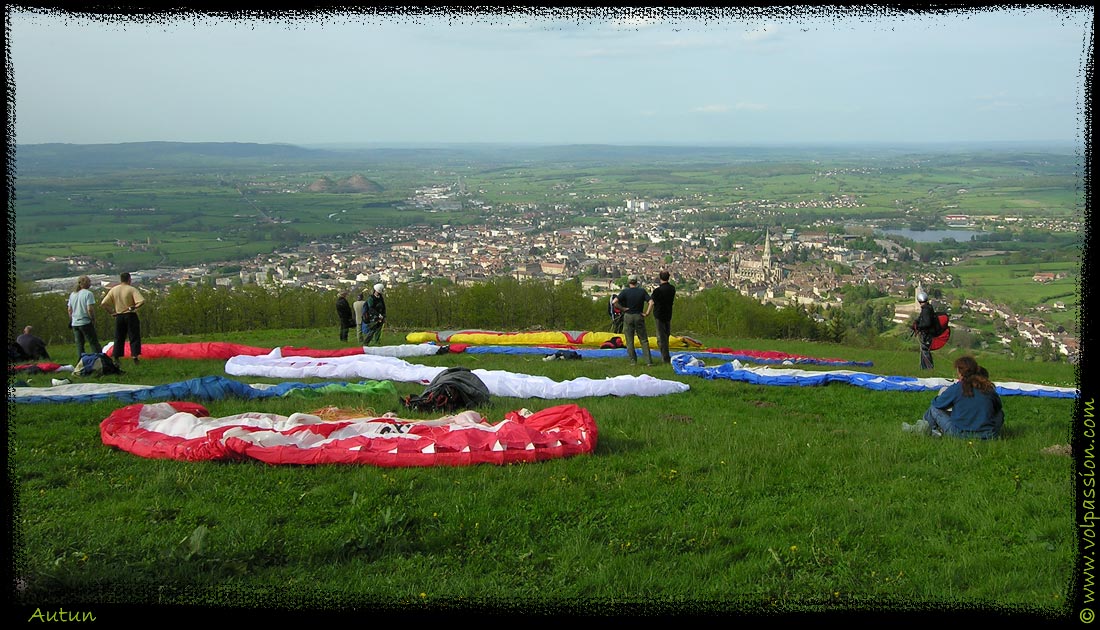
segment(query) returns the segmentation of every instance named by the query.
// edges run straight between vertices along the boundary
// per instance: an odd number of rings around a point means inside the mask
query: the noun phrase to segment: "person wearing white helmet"
[[[920,312],[913,326],[914,332],[918,335],[920,344],[920,370],[931,370],[934,366],[931,348],[932,341],[935,336],[934,332],[936,328],[936,316],[927,294],[923,291],[919,291],[915,297],[920,305]]]
[[[386,306],[383,292],[385,287],[382,283],[378,283],[373,286],[373,292],[367,298],[363,308],[362,327],[364,345],[369,345],[373,342],[381,346],[381,335],[386,316]]]

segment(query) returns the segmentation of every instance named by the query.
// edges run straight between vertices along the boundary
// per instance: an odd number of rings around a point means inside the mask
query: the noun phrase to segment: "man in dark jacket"
[[[355,318],[350,304],[347,299],[348,292],[345,290],[341,290],[338,295],[335,306],[339,321],[339,339],[344,342],[348,341],[349,332],[347,332],[355,326]]]
[[[676,289],[670,282],[670,275],[668,271],[660,271],[659,276],[660,284],[653,290],[651,297],[653,304],[653,315],[656,322],[656,335],[659,349],[663,363],[670,363],[670,352],[669,348],[670,326]]]
[[[624,335],[631,364],[636,366],[637,360],[634,341],[636,333],[639,338],[647,360],[647,365],[653,365],[645,323],[645,318],[649,316],[653,303],[651,298],[646,290],[638,286],[638,276],[630,276],[627,288],[622,290],[614,299],[614,303],[624,310]]]

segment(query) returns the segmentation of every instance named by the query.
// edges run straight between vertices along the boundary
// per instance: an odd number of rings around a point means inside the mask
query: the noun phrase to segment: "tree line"
[[[585,293],[578,279],[559,283],[502,277],[471,285],[460,285],[444,280],[396,285],[385,289],[389,325],[395,331],[480,329],[502,331],[555,330],[610,330],[607,295],[594,299]],[[201,285],[176,285],[164,289],[140,288],[147,302],[140,312],[143,337],[210,335],[246,331],[337,327],[336,291],[304,287],[252,284],[236,287]],[[672,323],[673,334],[725,338],[754,338],[835,340],[835,336],[801,307],[779,309],[761,303],[730,288],[713,288],[676,298]],[[69,343],[72,338],[67,310],[68,293],[32,293],[27,283],[16,283],[14,306],[9,309],[9,340],[29,324],[48,344]],[[113,340],[113,322],[104,310],[97,310],[97,331],[102,342]],[[650,318],[647,333],[655,336],[655,326]],[[92,290],[101,301],[106,290]],[[353,290],[347,297],[351,303],[359,294]]]

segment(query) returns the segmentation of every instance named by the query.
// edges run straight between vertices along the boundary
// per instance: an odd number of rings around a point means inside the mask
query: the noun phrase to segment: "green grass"
[[[409,360],[418,363],[505,370],[562,379],[644,373],[690,383],[690,392],[657,398],[586,398],[573,401],[496,398],[480,412],[489,420],[523,407],[534,410],[574,401],[591,411],[600,430],[594,454],[523,465],[404,469],[147,460],[102,445],[97,425],[121,403],[14,405],[9,420],[24,605],[62,602],[69,608],[92,610],[108,602],[330,609],[371,604],[373,610],[410,611],[522,605],[530,611],[646,606],[676,611],[899,610],[914,606],[999,608],[1064,613],[1076,554],[1071,458],[1041,452],[1070,440],[1073,400],[1005,396],[1006,437],[992,442],[922,438],[900,432],[900,423],[920,417],[932,394],[879,392],[838,384],[822,387],[773,387],[678,376],[667,366],[631,369],[624,358],[547,362],[533,356],[451,354]],[[871,373],[918,375],[916,351],[890,352],[821,344],[709,339],[706,344],[876,362]],[[404,413],[397,397],[340,394],[308,399],[227,400],[205,403],[214,417],[260,410],[286,415],[331,405]],[[105,381],[163,383],[224,372],[224,362],[149,360]],[[1073,385],[1073,367],[1062,364],[1023,363],[979,355],[996,380]],[[336,347],[336,329],[255,332],[218,339],[260,346]],[[951,356],[937,355],[936,375],[949,374]],[[400,395],[423,391],[416,383],[394,383]],[[56,347],[57,361],[69,361],[76,352]],[[147,343],[195,340],[181,338],[147,339]]]

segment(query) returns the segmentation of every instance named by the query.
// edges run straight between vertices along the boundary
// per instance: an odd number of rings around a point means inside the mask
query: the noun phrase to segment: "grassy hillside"
[[[1074,401],[1005,396],[1006,438],[992,442],[922,438],[899,431],[925,411],[931,394],[878,392],[848,386],[776,387],[676,376],[669,366],[632,369],[624,358],[545,362],[534,356],[448,354],[409,362],[546,375],[558,380],[645,373],[690,384],[690,392],[657,398],[588,398],[567,401],[497,397],[479,412],[494,423],[514,408],[542,409],[572,401],[590,410],[599,428],[598,446],[591,455],[526,465],[404,469],[147,460],[101,445],[97,424],[121,404],[15,405],[9,419],[21,606],[98,612],[100,622],[120,621],[126,607],[142,604],[173,606],[173,616],[240,611],[278,613],[281,618],[369,610],[371,614],[445,612],[722,612],[766,615],[794,611],[1000,610],[1049,617],[1067,614],[1076,553],[1071,458],[1047,450],[1070,441]],[[916,347],[898,353],[800,342],[704,338],[706,346],[775,350],[818,357],[874,361],[870,373],[919,375]],[[314,399],[226,400],[206,403],[213,417],[255,411],[286,415],[330,406],[425,417],[402,409],[398,397],[330,394]],[[105,381],[154,384],[224,373],[224,362],[148,360]],[[1073,366],[979,356],[995,380],[1074,385]],[[333,329],[259,331],[205,339],[264,346],[339,347]],[[948,376],[952,356],[937,354],[935,375]],[[423,391],[416,383],[394,383],[400,395]],[[146,343],[199,341],[175,337],[146,339]],[[74,351],[57,347],[58,361],[70,360]],[[33,375],[32,385],[45,384],[50,375]]]

